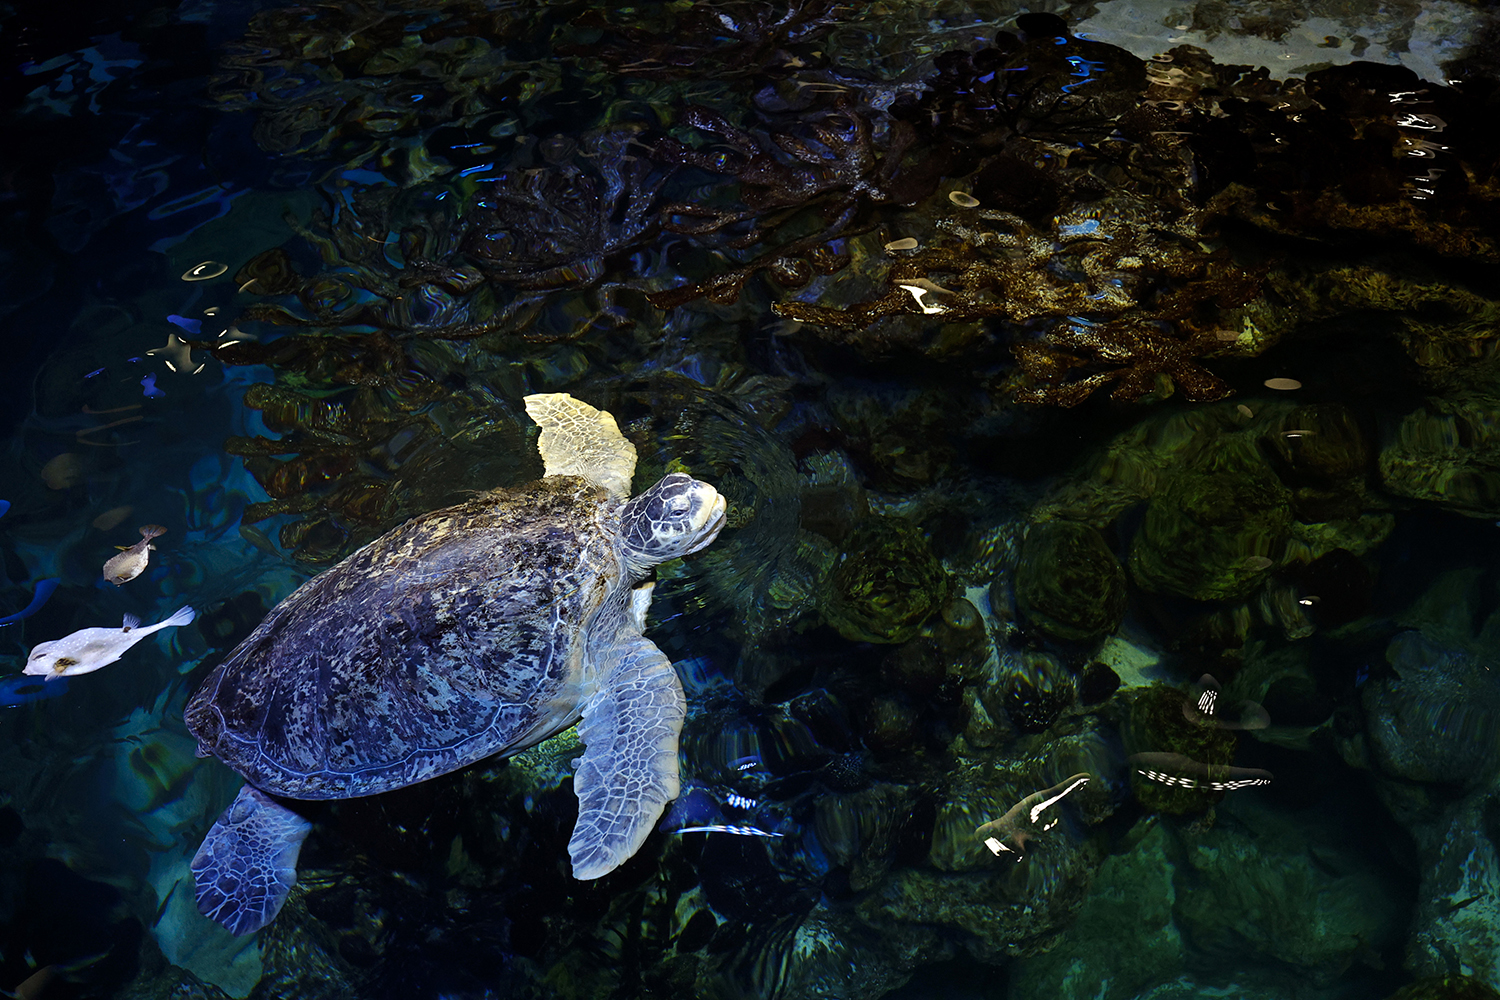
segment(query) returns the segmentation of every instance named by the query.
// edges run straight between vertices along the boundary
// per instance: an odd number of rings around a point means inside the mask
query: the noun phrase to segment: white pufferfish
[[[161,629],[189,624],[196,618],[194,608],[185,606],[166,619],[154,625],[141,629],[139,617],[124,614],[122,628],[97,627],[81,629],[61,639],[40,643],[31,650],[23,674],[44,676],[47,681],[92,672],[118,660],[131,647],[149,635]]]

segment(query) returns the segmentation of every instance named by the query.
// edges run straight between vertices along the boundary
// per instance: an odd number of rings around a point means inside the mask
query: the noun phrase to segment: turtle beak
[[[717,525],[725,519],[727,510],[727,504],[723,496],[706,484],[702,484],[706,490],[713,494],[712,502],[702,502],[695,511],[691,527],[696,533],[711,525]],[[712,529],[717,532],[718,528]]]
[[[708,484],[698,481],[695,485],[695,504],[690,523],[691,529],[696,538],[696,542],[681,554],[689,555],[703,549],[713,541],[726,522],[727,516],[727,503],[724,497]]]

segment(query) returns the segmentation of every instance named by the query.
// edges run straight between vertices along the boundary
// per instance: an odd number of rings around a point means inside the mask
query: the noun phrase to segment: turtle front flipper
[[[272,922],[296,880],[296,863],[300,849],[311,828],[310,822],[247,783],[214,825],[191,862],[196,902],[201,913],[238,935],[254,932]]]
[[[538,445],[547,476],[581,476],[605,488],[619,499],[628,497],[637,457],[636,448],[619,430],[614,417],[564,393],[530,394],[523,399],[528,414],[541,429]]]
[[[599,664],[604,679],[585,704],[578,732],[586,746],[583,755],[575,761],[574,787],[579,803],[579,816],[568,846],[575,879],[595,879],[613,870],[637,852],[666,806],[679,793],[678,742],[686,710],[684,692],[669,659],[645,637],[620,638],[610,663]]]

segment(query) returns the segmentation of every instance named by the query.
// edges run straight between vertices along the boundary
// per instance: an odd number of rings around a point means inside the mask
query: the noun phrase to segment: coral
[[[825,340],[856,345],[873,353],[913,349],[941,357],[977,352],[990,343],[977,319],[1003,319],[1040,333],[1019,336],[1012,346],[1022,377],[1014,387],[1018,400],[1075,406],[1099,387],[1113,383],[1114,398],[1134,401],[1149,394],[1168,395],[1178,387],[1191,400],[1214,400],[1230,394],[1228,386],[1197,362],[1201,356],[1232,353],[1235,339],[1225,340],[1220,331],[1239,322],[1231,313],[1258,293],[1262,272],[1238,268],[1224,252],[1207,252],[1137,203],[1109,212],[1093,209],[1061,217],[1044,229],[1015,214],[986,209],[937,221],[938,240],[915,250],[891,250],[883,296],[842,308],[795,301],[776,303],[776,313],[816,327]],[[927,324],[870,328],[878,321],[903,314],[943,324],[941,335],[933,337]]]
[[[284,326],[355,328],[373,326],[394,339],[468,340],[483,337],[539,342],[578,338],[591,324],[568,321],[559,327],[542,312],[557,291],[597,289],[596,321],[613,328],[630,324],[614,310],[606,262],[653,238],[657,224],[656,192],[666,177],[647,158],[631,152],[639,130],[624,127],[526,142],[502,168],[450,190],[432,185],[401,191],[387,187],[333,193],[307,226],[293,220],[294,229],[320,256],[321,272],[302,278],[285,251],[275,247],[254,259],[236,275],[242,290],[262,298],[245,309],[242,318]]]
[[[1124,614],[1126,599],[1125,572],[1100,533],[1089,525],[1071,521],[1055,520],[1036,523],[1027,530],[1014,582],[1018,609],[1034,624],[1052,636],[1066,641],[1093,642],[1116,630]]]
[[[1091,147],[1113,133],[1115,119],[1134,108],[1147,84],[1146,65],[1138,58],[1116,46],[1071,36],[1065,21],[1053,14],[1029,13],[1016,19],[1024,38],[1002,30],[991,45],[973,52],[949,50],[933,60],[937,73],[926,81],[921,95],[903,94],[892,107],[893,114],[916,124],[927,134],[955,138],[984,149],[994,149],[1017,135],[1078,147]]]
[[[1282,261],[1268,273],[1266,284],[1278,305],[1260,310],[1257,318],[1264,336],[1274,341],[1308,324],[1338,323],[1352,316],[1379,316],[1394,327],[1395,336],[1423,378],[1437,386],[1486,386],[1500,349],[1494,330],[1500,321],[1500,301],[1454,280],[1451,274],[1414,262],[1398,270],[1361,263],[1334,267]]]
[[[1378,457],[1384,487],[1398,495],[1425,501],[1468,516],[1487,519],[1500,517],[1500,419],[1500,401],[1483,395],[1462,394],[1429,400],[1404,416]]]
[[[924,537],[899,517],[872,517],[859,527],[844,544],[844,553],[833,570],[822,611],[825,620],[849,640],[898,644],[912,638],[925,620],[945,603],[951,584]]]
[[[1187,102],[1201,106],[1207,98],[1218,114],[1192,122],[1192,143],[1203,167],[1201,192],[1212,212],[1242,219],[1270,231],[1339,242],[1374,241],[1493,262],[1500,258],[1494,235],[1496,200],[1491,184],[1472,185],[1469,177],[1491,179],[1493,158],[1490,138],[1454,125],[1482,111],[1484,97],[1422,81],[1405,67],[1362,62],[1313,71],[1304,82],[1289,81],[1277,89],[1242,100],[1218,99],[1213,87],[1188,87]],[[1171,53],[1187,66],[1205,62],[1180,49]]]
[[[1376,765],[1385,773],[1409,781],[1466,787],[1491,779],[1500,765],[1500,755],[1494,750],[1500,731],[1500,685],[1486,661],[1488,657],[1469,650],[1444,648],[1415,630],[1399,633],[1387,647],[1386,658],[1395,674],[1368,681],[1363,692],[1369,742]]]
[[[1197,465],[1169,476],[1149,502],[1142,526],[1131,545],[1130,569],[1137,583],[1147,589],[1202,601],[1229,599],[1245,595],[1261,582],[1269,568],[1280,559],[1291,520],[1288,491],[1253,451],[1228,442]]]
[[[717,79],[732,79],[769,74],[784,75],[818,60],[817,42],[835,22],[829,15],[837,6],[834,0],[790,0],[784,5],[752,0],[733,0],[710,7],[693,6],[681,11],[657,32],[642,23],[642,13],[632,12],[628,23],[616,23],[605,10],[590,10],[573,18],[573,26],[600,31],[601,37],[593,43],[568,43],[555,46],[558,54],[597,59],[621,76],[660,80],[691,80],[701,76],[705,62],[714,66]]]
[[[700,150],[669,137],[657,142],[652,154],[659,161],[734,177],[740,207],[721,207],[700,201],[668,204],[662,207],[663,229],[709,245],[739,265],[730,270],[687,285],[651,293],[647,298],[656,308],[671,309],[702,297],[723,305],[736,302],[748,278],[764,270],[783,288],[802,288],[816,275],[829,275],[847,266],[848,258],[831,247],[833,239],[850,236],[870,228],[863,216],[870,205],[910,204],[932,192],[943,170],[940,150],[926,152],[916,166],[905,164],[916,134],[905,124],[876,123],[879,113],[840,94],[829,107],[815,107],[802,114],[800,123],[752,132],[737,127],[709,107],[689,106],[680,115],[679,125],[708,135],[733,150]],[[743,252],[756,248],[760,251],[746,261]],[[817,230],[806,233],[809,215]]]
[[[222,109],[255,111],[254,138],[263,149],[276,154],[329,154],[351,166],[388,167],[399,157],[407,175],[425,176],[435,168],[428,154],[452,145],[463,156],[458,166],[468,167],[485,143],[490,151],[513,130],[523,98],[556,82],[559,66],[546,60],[524,61],[507,47],[539,29],[536,16],[468,0],[455,3],[413,0],[395,5],[353,0],[347,3],[312,3],[262,11],[253,17],[243,39],[230,46],[210,89]],[[443,142],[442,133],[469,135],[472,140]]]

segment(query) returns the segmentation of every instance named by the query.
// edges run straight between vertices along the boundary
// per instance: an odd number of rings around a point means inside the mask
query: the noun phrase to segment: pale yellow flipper
[[[637,457],[635,446],[621,434],[613,416],[575,399],[566,393],[531,394],[523,398],[527,413],[541,429],[538,447],[543,459],[547,476],[568,475],[585,477],[621,498],[628,497]]]

